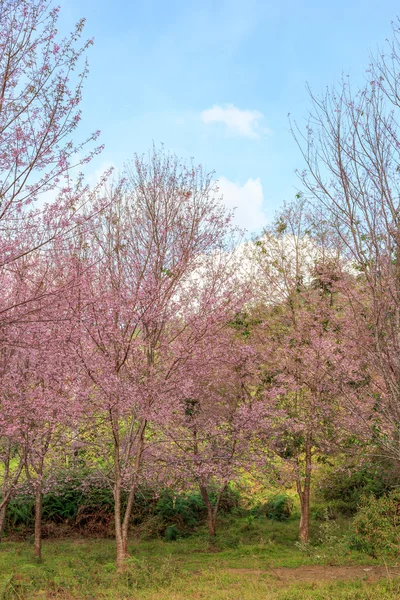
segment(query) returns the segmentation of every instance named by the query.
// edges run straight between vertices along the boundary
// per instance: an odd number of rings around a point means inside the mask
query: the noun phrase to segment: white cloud
[[[260,112],[256,110],[242,110],[231,104],[223,106],[215,105],[211,108],[202,112],[201,117],[204,123],[208,124],[213,123],[224,123],[229,132],[245,137],[254,138],[259,137],[260,133],[268,133],[266,129],[260,130],[260,121],[264,120],[264,115]]]
[[[263,209],[263,192],[261,182],[259,178],[253,179],[250,177],[244,185],[237,184],[221,176],[218,181],[219,194],[223,195],[223,202],[228,209],[235,209],[233,222],[242,229],[246,229],[249,232],[258,232],[267,224],[267,219]]]
[[[116,166],[111,162],[102,162],[96,169],[92,170],[87,170],[85,181],[93,188],[100,184],[106,173],[110,173],[107,181],[110,183],[113,177],[112,171],[116,172]]]

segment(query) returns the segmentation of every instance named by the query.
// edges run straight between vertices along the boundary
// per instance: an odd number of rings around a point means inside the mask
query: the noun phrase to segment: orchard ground
[[[294,516],[283,523],[260,518],[223,516],[220,521],[219,534],[211,547],[206,529],[201,527],[194,535],[174,541],[131,539],[129,546],[130,557],[124,572],[118,573],[115,567],[115,545],[112,539],[80,538],[48,539],[44,542],[42,563],[32,560],[32,541],[5,540],[0,549],[0,599],[124,600],[185,600],[189,599],[242,600],[256,599],[275,600],[386,600],[400,598],[400,564],[395,560],[375,559],[349,548],[348,521],[342,518],[335,521],[312,521],[311,544],[305,545],[297,544],[298,518]]]

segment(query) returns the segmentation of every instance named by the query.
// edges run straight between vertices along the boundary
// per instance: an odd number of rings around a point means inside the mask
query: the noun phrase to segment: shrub
[[[6,525],[7,529],[21,527],[19,526],[27,527],[32,525],[34,521],[34,501],[32,497],[24,494],[11,498],[7,508],[6,519]]]
[[[289,518],[293,510],[294,504],[293,499],[289,496],[285,494],[278,494],[273,496],[272,496],[264,506],[263,509],[264,514],[266,515],[268,519],[279,521],[283,521]]]
[[[241,542],[240,535],[238,531],[234,531],[227,529],[229,530],[224,530],[220,532],[215,540],[210,540],[210,542],[220,549],[234,549],[238,548]]]
[[[394,469],[393,465],[387,464],[384,469],[381,465],[374,465],[366,464],[359,468],[350,470],[344,469],[336,470],[328,474],[320,481],[319,490],[319,496],[322,501],[326,502],[342,515],[347,516],[352,516],[356,513],[362,497],[372,495],[379,497],[389,493],[391,489],[397,486],[399,482],[399,475]]]
[[[313,519],[317,521],[324,521],[328,518],[330,520],[335,520],[341,516],[348,517],[354,516],[354,509],[344,501],[336,500],[335,501],[325,502],[313,502],[311,506],[310,513]]]
[[[238,511],[240,507],[240,495],[239,491],[235,490],[229,485],[225,490],[221,498],[219,506],[219,513],[230,513],[234,511]],[[216,500],[216,494],[211,493],[211,501],[213,504]]]
[[[343,551],[347,544],[347,539],[341,535],[339,524],[336,521],[332,520],[328,507],[325,510],[325,515],[322,522],[318,528],[318,542],[326,548],[337,552],[339,551]]]
[[[200,524],[204,519],[206,514],[206,508],[204,502],[199,493],[194,493],[186,495],[180,494],[176,494],[166,489],[161,495],[155,507],[155,514],[163,518],[167,524],[174,525],[181,531],[194,528]]]
[[[52,532],[57,533],[57,527],[73,528],[91,535],[107,536],[111,534],[114,515],[114,500],[111,487],[97,474],[93,474],[86,468],[73,468],[56,471],[45,483],[42,508],[43,524],[50,527]],[[205,504],[199,492],[177,493],[166,488],[160,493],[156,490],[143,486],[137,490],[134,500],[131,522],[137,532],[149,539],[161,536],[171,540],[177,531],[180,537],[192,533],[195,528],[205,522],[207,513]],[[25,484],[20,486],[8,505],[6,523],[7,532],[17,529],[26,533],[32,531],[34,520],[34,498],[32,488]],[[221,500],[219,513],[230,513],[239,506],[239,493],[228,487]],[[127,494],[123,493],[122,504],[126,503]],[[211,502],[215,501],[215,495],[211,494]]]
[[[152,540],[156,538],[162,537],[165,533],[167,525],[164,519],[159,515],[152,515],[143,520],[142,522],[135,526],[135,531],[141,539],[148,540]]]
[[[399,550],[400,500],[400,491],[396,491],[377,499],[372,495],[362,497],[359,509],[353,521],[351,529],[351,546],[367,553],[373,557],[377,557],[384,554],[392,556],[398,556]]]
[[[68,488],[70,489],[65,489],[60,493],[48,493],[43,496],[42,512],[43,520],[58,523],[67,521],[72,521],[76,518],[80,504],[82,501],[82,494],[79,490]]]
[[[180,533],[176,525],[170,525],[166,528],[164,536],[166,541],[176,541],[178,538]]]

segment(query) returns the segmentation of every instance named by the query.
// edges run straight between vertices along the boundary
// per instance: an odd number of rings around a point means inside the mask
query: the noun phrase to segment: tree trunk
[[[129,523],[132,510],[133,503],[135,491],[136,486],[132,486],[129,493],[127,504],[124,517],[121,528],[122,544],[125,555],[125,557],[128,556],[128,539]]]
[[[2,494],[0,502],[0,512],[4,506],[7,507],[12,494],[13,489],[16,484],[17,483],[23,468],[26,467],[26,456],[25,451],[20,458],[20,462],[16,471],[11,477],[10,474],[10,457],[9,452],[4,462],[3,485]]]
[[[1,543],[2,539],[5,523],[6,514],[8,503],[7,501],[6,504],[5,502],[0,510],[0,541]]]
[[[1,543],[5,522],[6,512],[9,500],[9,493],[8,487],[10,471],[10,452],[11,448],[9,443],[8,445],[6,454],[4,458],[4,468],[3,481],[2,492],[0,510],[0,541]]]
[[[214,508],[212,505],[208,493],[206,485],[200,483],[200,489],[202,498],[206,505],[207,511],[207,520],[209,531],[210,540],[216,537],[216,524],[218,512],[219,507],[222,496],[228,484],[226,482],[220,490],[217,497],[216,502]]]
[[[301,506],[301,513],[299,531],[299,540],[303,543],[307,543],[309,539],[309,524],[310,506],[310,502],[309,491],[304,490],[302,494],[302,497],[300,502]]]
[[[297,482],[296,480],[298,495],[299,495],[301,512],[299,531],[299,540],[303,543],[307,543],[309,539],[310,509],[310,498],[311,478],[312,464],[311,441],[311,436],[307,434],[305,445],[305,472],[303,485],[302,489],[299,471],[297,471]]]
[[[119,458],[119,450],[118,446],[115,446],[114,453],[114,470],[115,474],[114,493],[114,512],[115,528],[116,550],[116,562],[118,571],[123,569],[126,557],[126,549],[124,545],[122,529],[121,500],[121,492],[122,485]]]
[[[114,508],[115,528],[116,550],[116,562],[118,570],[124,569],[123,568],[127,554],[126,547],[124,543],[122,530],[121,517],[121,488],[120,483],[116,482],[114,488]]]
[[[42,482],[40,477],[37,483],[35,497],[35,514],[34,537],[34,556],[38,561],[42,561]]]
[[[210,539],[215,538],[216,534],[216,515],[214,512],[207,490],[206,486],[200,483],[200,489],[201,495],[206,506],[207,512],[207,521],[209,532]]]
[[[126,551],[123,540],[121,524],[121,510],[120,495],[118,500],[118,498],[115,499],[115,508],[114,512],[115,518],[115,528],[116,550],[116,562],[118,570],[122,570],[124,567],[126,556]]]
[[[113,489],[114,503],[114,523],[116,546],[116,562],[117,570],[121,571],[124,569],[127,552],[126,544],[124,544],[122,526],[122,508],[121,504],[122,488],[121,463],[120,448],[120,442],[118,418],[118,414],[110,407],[109,412],[110,421],[114,442],[114,485]]]
[[[129,524],[131,516],[136,489],[139,471],[141,464],[142,455],[144,447],[144,438],[147,422],[145,419],[141,423],[138,432],[138,445],[135,458],[133,475],[127,500],[127,503],[124,516],[122,523],[122,542],[126,557],[128,554],[128,540]]]

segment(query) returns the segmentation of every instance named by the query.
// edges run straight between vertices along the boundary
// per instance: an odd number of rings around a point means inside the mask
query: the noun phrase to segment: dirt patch
[[[363,579],[369,581],[376,581],[381,578],[394,577],[400,576],[400,567],[392,567],[370,566],[303,566],[296,568],[270,568],[262,570],[251,569],[231,568],[227,570],[232,573],[255,575],[262,575],[269,574],[274,576],[279,581],[286,583],[321,581],[334,581]]]

